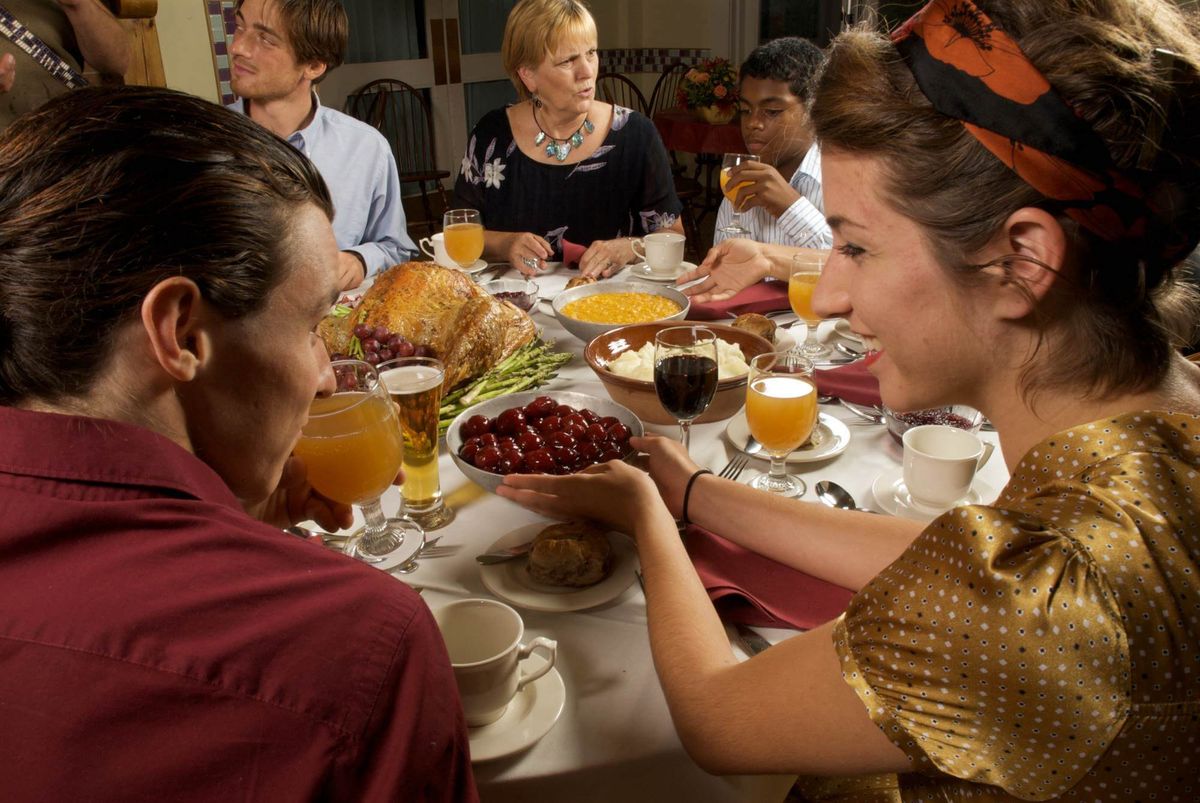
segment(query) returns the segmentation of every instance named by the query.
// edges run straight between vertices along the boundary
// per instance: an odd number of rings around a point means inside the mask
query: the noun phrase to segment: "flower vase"
[[[722,125],[731,122],[735,115],[736,109],[733,105],[723,106],[709,105],[692,108],[693,113],[700,119],[712,125]]]

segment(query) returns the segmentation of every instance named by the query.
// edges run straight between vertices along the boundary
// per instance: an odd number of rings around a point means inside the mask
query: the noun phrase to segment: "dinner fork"
[[[734,456],[718,474],[719,477],[736,481],[748,464],[749,458],[744,455],[739,454]]]

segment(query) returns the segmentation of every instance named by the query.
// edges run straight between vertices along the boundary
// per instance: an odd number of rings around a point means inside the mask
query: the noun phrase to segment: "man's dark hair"
[[[784,37],[767,42],[753,50],[740,67],[739,80],[749,77],[766,80],[786,81],[792,94],[804,101],[809,100],[810,84],[825,60],[825,54],[815,45],[807,40],[796,37]]]
[[[273,3],[285,28],[296,58],[299,63],[321,62],[326,65],[326,70],[314,83],[318,83],[337,67],[343,64],[348,43],[348,18],[340,0],[267,0]],[[235,9],[239,11],[245,0],[238,0]]]
[[[195,281],[206,301],[231,319],[257,311],[284,276],[295,209],[313,203],[332,219],[332,202],[319,172],[297,150],[246,117],[184,93],[144,87],[87,88],[62,95],[13,123],[0,137],[0,405],[35,399],[49,402],[84,395],[108,360],[117,328],[138,316],[141,302],[154,285],[173,275]]]

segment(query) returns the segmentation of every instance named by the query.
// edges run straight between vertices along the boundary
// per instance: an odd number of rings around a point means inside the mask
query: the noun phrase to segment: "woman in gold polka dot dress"
[[[1175,351],[1193,335],[1197,307],[1177,279],[1178,266],[1200,238],[1200,46],[1190,21],[1168,0],[935,0],[891,36],[859,30],[838,37],[816,93],[811,115],[822,147],[826,210],[836,243],[814,299],[823,316],[844,316],[870,347],[869,366],[888,405],[904,410],[962,402],[983,410],[997,427],[1011,479],[993,504],[954,508],[923,529],[911,522],[780,499],[701,472],[671,440],[652,436],[634,442],[650,456],[650,476],[617,462],[574,477],[509,476],[501,494],[553,515],[590,515],[636,536],[646,584],[650,639],[659,676],[682,741],[699,763],[714,772],[798,773],[806,795],[847,800],[1200,801],[1200,371]],[[675,532],[689,485],[688,519],[769,557],[858,591],[842,617],[739,663]]]

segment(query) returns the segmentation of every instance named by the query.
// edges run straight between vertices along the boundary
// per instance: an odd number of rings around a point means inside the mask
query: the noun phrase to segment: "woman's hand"
[[[504,481],[497,489],[497,494],[541,514],[559,519],[584,518],[599,522],[633,537],[636,516],[648,506],[663,504],[654,483],[646,473],[620,460],[612,460],[566,476],[515,474],[505,476]]]
[[[643,437],[633,437],[629,444],[648,455],[647,463],[650,477],[654,482],[662,499],[673,516],[677,519],[681,516],[683,497],[688,479],[699,468],[691,459],[680,441],[650,432]]]
[[[545,269],[545,260],[549,259],[554,253],[553,249],[545,239],[535,234],[528,232],[517,232],[506,235],[507,239],[503,251],[508,262],[526,277],[538,276]]]
[[[308,482],[306,468],[299,458],[292,456],[286,462],[279,482],[274,492],[265,500],[255,503],[242,503],[248,515],[282,529],[303,521],[312,520],[328,531],[335,531],[351,526],[353,519],[351,507],[328,499],[316,492]],[[402,482],[402,474],[396,481]]]
[[[697,303],[720,301],[730,298],[738,292],[770,275],[771,263],[761,244],[751,240],[737,238],[724,240],[710,250],[701,264],[695,269],[681,275],[676,283],[680,285],[705,276],[703,281],[682,290]]]
[[[598,240],[593,242],[584,253],[579,262],[580,274],[585,277],[605,278],[614,274],[634,259],[635,255],[632,248],[632,240],[628,237],[611,240]]]

